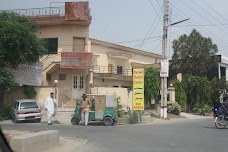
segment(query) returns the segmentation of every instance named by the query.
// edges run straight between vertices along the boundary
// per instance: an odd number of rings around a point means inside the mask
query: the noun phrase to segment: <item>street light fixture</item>
[[[90,95],[91,93],[91,89],[93,86],[93,82],[91,81],[89,82],[90,86]]]
[[[54,80],[55,88],[55,99],[56,99],[57,87],[56,89],[58,82],[58,80]]]

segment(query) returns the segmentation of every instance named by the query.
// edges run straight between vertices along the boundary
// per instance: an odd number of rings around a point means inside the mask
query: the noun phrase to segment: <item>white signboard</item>
[[[43,64],[40,62],[35,62],[37,63],[32,63],[21,65],[16,69],[10,69],[10,70],[15,77],[18,84],[26,85],[37,86],[41,86],[42,80],[42,76]]]
[[[169,77],[169,60],[161,60],[161,66],[160,77]]]

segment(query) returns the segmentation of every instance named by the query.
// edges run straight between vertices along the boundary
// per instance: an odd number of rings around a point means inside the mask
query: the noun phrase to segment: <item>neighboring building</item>
[[[217,55],[217,61],[216,65],[207,71],[206,74],[207,78],[211,80],[212,79],[216,77],[220,79],[223,77],[225,77],[226,81],[228,81],[228,57],[227,57],[223,55]],[[173,78],[168,81],[168,101],[174,102],[175,100],[175,90],[173,86],[176,80],[182,81],[183,79],[183,75],[180,73],[178,74]]]
[[[45,8],[21,10],[12,10],[20,14],[27,15],[32,20],[36,21],[38,27],[37,36],[44,40],[47,51],[47,55],[43,56],[40,60],[43,64],[42,85],[36,88],[38,94],[36,98],[42,104],[51,91],[55,91],[57,94],[57,99],[59,103],[59,106],[68,106],[70,105],[75,106],[75,100],[79,99],[83,93],[112,93],[116,92],[118,96],[120,96],[125,107],[132,107],[132,93],[128,92],[127,88],[132,88],[132,68],[146,68],[154,66],[159,68],[159,64],[162,57],[161,55],[156,54],[135,49],[89,38],[89,26],[91,22],[90,10],[88,6],[88,2],[66,2],[65,7],[51,8]],[[65,66],[61,60],[61,53],[70,55],[73,52],[82,57],[80,60],[81,67]],[[19,89],[18,92],[13,95],[9,95],[5,98],[8,100],[13,100],[17,98],[23,98],[22,91],[24,89]],[[65,59],[66,63],[70,65],[72,63],[68,63],[68,59]],[[58,84],[54,84],[54,80],[58,80]],[[90,58],[90,54],[92,54],[93,58]],[[78,57],[76,60],[79,61]]]
[[[219,77],[217,78],[221,79],[221,77],[225,77],[226,81],[228,81],[228,57],[227,57],[223,55],[217,55],[217,65],[209,70],[207,74],[207,76],[209,79],[213,79],[215,77]]]
[[[211,80],[212,79],[216,77],[220,79],[223,77],[225,77],[226,81],[228,81],[228,57],[227,57],[223,55],[217,55],[217,61],[213,67],[208,70],[207,71],[205,74],[207,77],[207,78]],[[182,80],[182,76],[180,72],[177,77],[177,79],[181,81]],[[176,79],[175,77],[174,80],[171,80],[170,83],[173,83]],[[171,59],[170,62],[172,62]]]

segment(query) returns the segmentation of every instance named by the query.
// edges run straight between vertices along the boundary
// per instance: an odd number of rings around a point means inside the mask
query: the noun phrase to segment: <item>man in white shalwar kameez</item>
[[[57,107],[57,102],[55,98],[54,99],[54,94],[55,93],[51,92],[49,97],[47,97],[45,104],[45,111],[47,111],[48,123],[48,125],[52,125],[52,119],[55,115],[55,107]]]

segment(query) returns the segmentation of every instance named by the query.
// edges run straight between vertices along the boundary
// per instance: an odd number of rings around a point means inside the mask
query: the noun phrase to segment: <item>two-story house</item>
[[[56,96],[59,103],[58,105],[63,107],[71,105],[75,106],[75,100],[79,99],[83,93],[111,93],[116,92],[118,96],[120,96],[125,107],[132,105],[132,95],[127,88],[132,88],[132,68],[146,68],[154,66],[159,68],[159,64],[162,57],[161,55],[119,45],[90,38],[89,35],[89,29],[92,19],[88,2],[66,2],[64,7],[53,7],[19,10],[9,10],[26,16],[30,19],[36,22],[38,26],[37,36],[43,40],[48,53],[39,60],[43,63],[42,84],[41,86],[36,87],[37,95],[36,99],[40,102],[41,106],[50,92],[55,91],[57,95]],[[20,87],[17,92],[12,95],[8,95],[5,99],[11,101],[17,98],[23,98],[23,87]],[[76,63],[80,63],[76,67]]]

